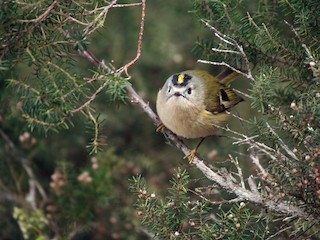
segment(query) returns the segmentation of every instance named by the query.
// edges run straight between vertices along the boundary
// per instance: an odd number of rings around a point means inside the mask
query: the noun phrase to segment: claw
[[[166,128],[164,124],[161,122],[157,127],[156,132],[160,132],[163,133],[165,128]]]
[[[192,164],[195,157],[198,157],[198,155],[197,151],[200,146],[204,140],[206,138],[202,138],[198,144],[195,149],[193,149],[185,155],[184,159],[187,158],[188,158],[189,162],[189,164]]]
[[[198,157],[197,149],[194,149],[192,150],[185,155],[184,159],[185,159],[187,158],[189,162],[189,164],[192,164],[195,157]]]

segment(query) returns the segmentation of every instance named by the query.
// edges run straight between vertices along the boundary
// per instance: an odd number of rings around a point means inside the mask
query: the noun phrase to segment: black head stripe
[[[178,86],[186,86],[191,78],[193,77],[189,76],[191,75],[185,74],[181,73],[183,74],[177,74],[173,75],[172,80],[173,85]]]

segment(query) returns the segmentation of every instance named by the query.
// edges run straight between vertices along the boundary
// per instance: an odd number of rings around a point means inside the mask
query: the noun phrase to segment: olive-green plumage
[[[157,111],[161,120],[165,126],[178,135],[187,138],[196,138],[209,136],[214,134],[217,130],[215,125],[224,125],[229,116],[225,111],[242,101],[243,99],[235,94],[227,85],[236,78],[239,74],[228,69],[215,77],[205,71],[199,70],[190,70],[173,75],[169,77],[163,87],[159,92],[157,98]]]

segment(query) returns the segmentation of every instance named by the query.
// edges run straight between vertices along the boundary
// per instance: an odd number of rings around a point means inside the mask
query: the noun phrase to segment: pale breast
[[[198,138],[207,136],[212,135],[216,132],[216,128],[212,125],[207,123],[210,119],[203,120],[203,110],[197,108],[191,105],[189,107],[185,104],[181,108],[182,104],[176,104],[172,102],[168,103],[169,102],[157,102],[157,111],[161,121],[166,127],[179,136],[186,138]],[[162,103],[163,105],[158,106]]]

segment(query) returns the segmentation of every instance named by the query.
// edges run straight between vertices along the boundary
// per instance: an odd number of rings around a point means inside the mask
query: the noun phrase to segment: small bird
[[[158,92],[156,104],[157,112],[162,123],[166,127],[177,135],[184,138],[202,138],[200,142],[195,149],[186,155],[191,163],[198,149],[204,138],[215,134],[218,128],[214,125],[223,126],[230,116],[225,112],[244,100],[231,89],[226,86],[240,74],[230,69],[227,69],[215,77],[206,71],[200,70],[189,70],[175,74],[169,77],[162,88]]]

